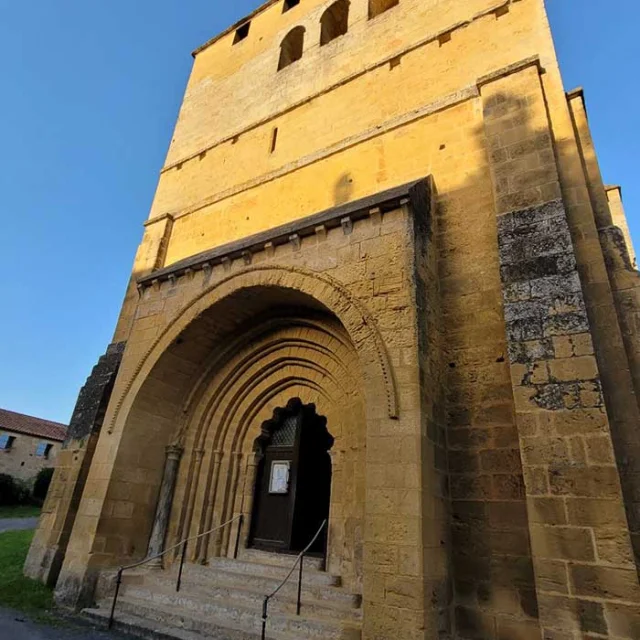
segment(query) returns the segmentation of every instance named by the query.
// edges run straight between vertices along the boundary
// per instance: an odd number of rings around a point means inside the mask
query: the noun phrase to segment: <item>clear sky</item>
[[[0,110],[3,149],[0,158],[0,407],[64,422],[69,420],[79,389],[110,341],[137,246],[139,242],[191,66],[190,51],[257,7],[258,0],[34,0],[22,2],[3,1],[0,25],[0,76],[3,88]],[[636,244],[640,244],[640,182],[635,173],[640,144],[639,91],[635,81],[640,52],[637,28],[640,12],[637,0],[620,0],[612,6],[597,0],[547,0],[567,90],[583,85],[605,181],[623,184],[623,194]]]

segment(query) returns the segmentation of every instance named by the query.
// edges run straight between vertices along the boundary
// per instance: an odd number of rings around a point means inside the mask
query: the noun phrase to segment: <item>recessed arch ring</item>
[[[124,407],[131,404],[153,368],[170,346],[188,326],[206,311],[221,301],[242,290],[257,288],[278,288],[298,291],[319,302],[338,318],[346,330],[361,361],[365,386],[365,396],[373,402],[379,397],[385,397],[388,417],[396,420],[399,416],[397,391],[389,358],[373,317],[361,301],[351,294],[340,282],[328,275],[314,272],[304,268],[282,265],[258,265],[237,271],[201,291],[163,330],[140,360],[117,400],[109,425],[109,433],[113,432],[116,423],[122,416]]]

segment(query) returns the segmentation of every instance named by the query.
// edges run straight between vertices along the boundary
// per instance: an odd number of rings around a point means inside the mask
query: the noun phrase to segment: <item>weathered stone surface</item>
[[[284,13],[280,2],[268,3],[252,15],[249,33],[236,40],[236,27],[197,51],[181,114],[160,179],[115,334],[127,346],[100,437],[83,416],[102,414],[88,390],[75,428],[96,456],[75,486],[83,487],[57,594],[68,604],[91,598],[99,574],[159,547],[205,532],[189,549],[189,563],[214,564],[251,540],[251,519],[259,468],[253,445],[265,420],[295,397],[317,406],[334,438],[326,578],[336,576],[363,599],[363,640],[415,639],[564,640],[593,637],[635,640],[637,588],[630,541],[640,550],[640,465],[636,464],[640,362],[637,277],[629,271],[618,232],[608,231],[606,199],[583,118],[563,89],[544,13],[538,0],[376,3],[390,9],[369,20],[369,1],[351,0],[346,34],[318,48],[324,2],[309,0]],[[281,42],[292,27],[306,28],[302,58],[277,72]],[[173,486],[170,468],[162,478],[168,444],[184,449]],[[246,524],[205,533],[241,513]],[[40,530],[58,529],[50,517]],[[69,449],[68,470],[79,451]]]
[[[122,358],[126,343],[120,342],[109,346],[105,354],[99,360],[85,384],[80,391],[69,426],[67,441],[73,441],[80,440],[100,430],[109,399]]]

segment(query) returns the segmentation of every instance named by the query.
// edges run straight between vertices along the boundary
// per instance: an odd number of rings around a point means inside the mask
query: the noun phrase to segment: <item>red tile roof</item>
[[[58,441],[63,441],[66,436],[67,426],[62,424],[29,416],[2,409],[0,409],[0,430],[5,430]]]

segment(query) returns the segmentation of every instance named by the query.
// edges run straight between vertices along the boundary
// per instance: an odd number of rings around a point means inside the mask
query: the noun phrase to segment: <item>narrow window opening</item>
[[[7,450],[11,449],[16,438],[7,434],[2,434],[4,435],[0,435],[0,450]]]
[[[52,446],[50,443],[42,442],[38,444],[36,451],[36,455],[43,458],[48,459]]]
[[[271,142],[270,153],[272,154],[275,152],[277,144],[278,134],[278,129],[276,126],[273,130]]]
[[[281,52],[278,67],[278,71],[283,69],[302,58],[303,55],[305,28],[300,26],[295,28],[287,34],[281,44]]]
[[[441,47],[445,44],[451,41],[452,37],[452,33],[449,31],[450,32],[443,33],[438,36],[439,47],[440,46]]]
[[[400,0],[369,0],[369,19],[372,19],[392,8],[398,5]]]
[[[234,45],[240,42],[248,37],[250,29],[250,22],[247,22],[238,28],[236,31],[233,43]]]
[[[402,57],[398,56],[391,59],[389,65],[390,63],[390,70],[392,70],[401,65],[401,61]]]
[[[301,0],[284,0],[283,9],[283,13],[287,12],[288,11],[299,4]]]
[[[508,4],[503,6],[496,9],[495,13],[496,19],[498,19],[508,14],[510,10],[510,8]]]
[[[321,38],[320,45],[322,46],[327,44],[340,36],[345,35],[348,31],[348,26],[349,8],[350,4],[348,0],[338,0],[325,11],[321,19]]]

